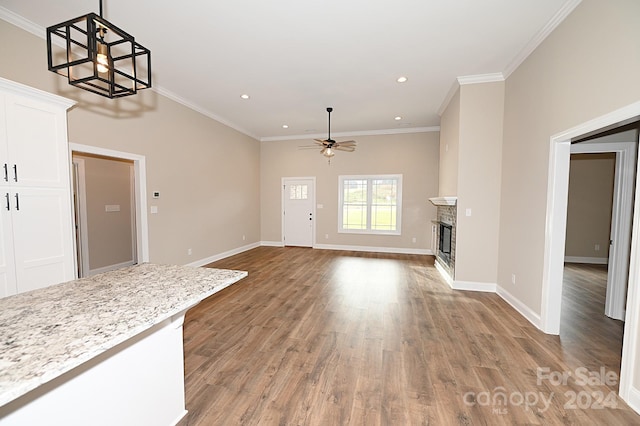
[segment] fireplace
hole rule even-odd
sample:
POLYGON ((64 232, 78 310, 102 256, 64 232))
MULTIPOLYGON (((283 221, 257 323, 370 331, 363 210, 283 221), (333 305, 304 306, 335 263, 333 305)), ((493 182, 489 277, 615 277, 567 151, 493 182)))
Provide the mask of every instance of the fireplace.
POLYGON ((449 280, 455 280, 455 274, 456 252, 457 228, 457 197, 437 197, 428 199, 437 207, 436 217, 432 222, 434 226, 434 238, 432 242, 432 249, 436 257, 435 262, 441 273, 449 280))
POLYGON ((439 233, 438 254, 441 259, 448 265, 450 265, 451 257, 452 226, 453 225, 442 222, 439 222, 439 233))

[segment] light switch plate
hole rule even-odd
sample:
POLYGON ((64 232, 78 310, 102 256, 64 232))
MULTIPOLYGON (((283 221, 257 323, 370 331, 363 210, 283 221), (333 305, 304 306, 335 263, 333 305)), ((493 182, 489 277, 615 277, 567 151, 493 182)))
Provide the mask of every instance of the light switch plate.
POLYGON ((119 212, 120 210, 120 205, 105 205, 105 211, 108 212, 119 212))

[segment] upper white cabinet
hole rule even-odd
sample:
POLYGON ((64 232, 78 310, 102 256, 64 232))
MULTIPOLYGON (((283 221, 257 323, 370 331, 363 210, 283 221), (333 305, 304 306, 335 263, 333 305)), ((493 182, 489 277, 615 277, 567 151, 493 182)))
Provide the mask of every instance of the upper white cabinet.
POLYGON ((0 249, 0 297, 40 288, 75 278, 74 238, 70 178, 70 161, 68 148, 66 111, 73 105, 72 101, 15 83, 4 79, 0 79, 0 235, 2 242, 0 249))

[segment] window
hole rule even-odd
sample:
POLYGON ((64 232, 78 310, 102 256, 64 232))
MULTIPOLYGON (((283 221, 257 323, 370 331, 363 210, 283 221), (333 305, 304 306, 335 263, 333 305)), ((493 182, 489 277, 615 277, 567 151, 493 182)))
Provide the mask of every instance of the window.
POLYGON ((402 175, 382 175, 378 176, 339 176, 339 232, 350 233, 385 234, 401 235, 401 211, 402 175))
POLYGON ((308 185, 304 184, 300 184, 296 185, 290 185, 289 199, 292 200, 304 200, 308 199, 308 185))

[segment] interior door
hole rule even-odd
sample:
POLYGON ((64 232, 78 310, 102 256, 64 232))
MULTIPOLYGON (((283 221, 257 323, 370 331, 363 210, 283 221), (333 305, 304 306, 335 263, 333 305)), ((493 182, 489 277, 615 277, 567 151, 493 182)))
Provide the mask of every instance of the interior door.
POLYGON ((294 246, 313 247, 313 242, 315 215, 314 207, 315 199, 315 180, 312 178, 284 178, 283 183, 283 241, 285 246, 294 246))

